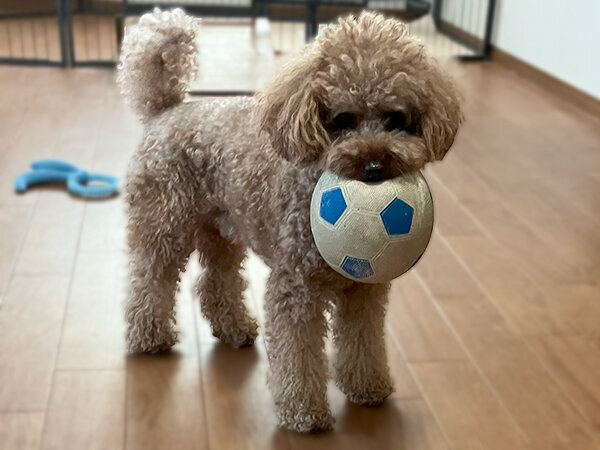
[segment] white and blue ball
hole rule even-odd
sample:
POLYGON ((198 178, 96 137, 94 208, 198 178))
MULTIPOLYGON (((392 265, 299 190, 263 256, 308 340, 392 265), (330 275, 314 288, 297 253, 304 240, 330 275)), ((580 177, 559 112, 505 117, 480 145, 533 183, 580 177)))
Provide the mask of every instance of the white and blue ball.
POLYGON ((382 182, 372 183, 342 178, 327 170, 319 180, 314 190, 311 202, 311 229, 317 247, 324 260, 337 272, 355 281, 370 283, 385 283, 403 274, 415 264, 424 252, 432 234, 434 215, 433 203, 429 187, 419 171, 382 182))

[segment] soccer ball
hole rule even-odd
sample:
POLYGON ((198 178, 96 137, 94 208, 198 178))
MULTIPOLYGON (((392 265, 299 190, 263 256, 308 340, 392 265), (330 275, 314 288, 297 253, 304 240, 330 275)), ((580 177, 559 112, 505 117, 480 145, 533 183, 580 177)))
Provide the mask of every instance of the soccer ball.
POLYGON ((342 178, 327 170, 321 176, 313 192, 310 211, 312 233, 317 247, 324 260, 337 272, 355 281, 370 283, 385 283, 401 275, 414 266, 426 249, 433 229, 433 203, 428 185, 419 171, 381 182, 365 182, 342 178))

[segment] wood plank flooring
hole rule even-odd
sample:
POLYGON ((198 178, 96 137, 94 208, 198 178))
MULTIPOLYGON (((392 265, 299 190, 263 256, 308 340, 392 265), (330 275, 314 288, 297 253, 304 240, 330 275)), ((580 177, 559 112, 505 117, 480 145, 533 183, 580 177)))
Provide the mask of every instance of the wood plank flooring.
MULTIPOLYGON (((182 339, 171 354, 156 356, 125 356, 122 307, 126 294, 123 198, 85 202, 69 196, 59 187, 39 188, 20 196, 11 192, 14 179, 35 158, 60 157, 86 168, 122 176, 142 130, 117 94, 112 70, 0 67, 0 446, 1 450, 32 449, 388 449, 473 450, 504 449, 600 449, 600 120, 494 63, 463 65, 458 75, 465 91, 467 120, 449 157, 425 170, 436 203, 436 227, 429 249, 415 269, 394 283, 387 325, 387 344, 396 391, 382 408, 361 408, 349 404, 333 384, 328 393, 337 421, 333 433, 305 437, 278 429, 266 383, 267 359, 261 337, 253 348, 234 350, 216 343, 199 312, 192 290, 199 267, 193 256, 178 293, 178 316, 182 339)), ((252 255, 246 265, 249 307, 260 318, 267 269, 252 255)), ((204 54, 210 75, 210 53, 204 54)))

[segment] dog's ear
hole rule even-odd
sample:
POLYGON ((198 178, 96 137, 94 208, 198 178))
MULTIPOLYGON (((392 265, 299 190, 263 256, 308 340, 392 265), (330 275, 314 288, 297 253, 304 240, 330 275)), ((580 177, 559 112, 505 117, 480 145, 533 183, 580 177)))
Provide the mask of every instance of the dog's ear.
POLYGON ((441 160, 451 147, 459 127, 463 120, 461 109, 461 98, 455 83, 449 75, 441 71, 437 66, 430 71, 431 78, 427 81, 427 89, 429 101, 425 108, 425 111, 420 121, 420 131, 428 150, 435 160, 441 160))
POLYGON ((318 97, 315 87, 315 80, 318 63, 318 52, 314 45, 306 49, 304 53, 285 67, 268 88, 257 94, 260 126, 263 131, 267 132, 274 148, 285 158, 294 162, 310 162, 318 159, 322 151, 330 142, 322 121, 324 114, 323 106, 318 97))

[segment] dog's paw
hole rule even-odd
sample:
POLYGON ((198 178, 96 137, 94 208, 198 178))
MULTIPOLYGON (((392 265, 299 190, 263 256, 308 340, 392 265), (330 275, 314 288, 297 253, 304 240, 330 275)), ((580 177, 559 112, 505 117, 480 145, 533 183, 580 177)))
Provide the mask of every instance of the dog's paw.
POLYGON ((248 319, 245 323, 237 326, 232 325, 229 327, 225 327, 213 328, 213 335, 222 342, 235 348, 240 348, 253 345, 255 340, 258 335, 258 327, 256 323, 253 319, 248 319))
POLYGON ((393 390, 393 385, 389 376, 380 376, 382 377, 373 378, 369 380, 365 380, 363 384, 359 385, 355 385, 354 383, 340 383, 339 379, 337 384, 346 395, 349 401, 355 404, 365 406, 380 406, 388 396, 392 394, 393 390))
POLYGON ((393 391, 392 389, 386 390, 385 388, 381 390, 373 391, 361 391, 349 393, 347 395, 348 400, 353 403, 359 405, 363 406, 374 407, 379 406, 383 404, 385 400, 393 391))
POLYGON ((334 419, 329 410, 303 410, 299 411, 285 410, 279 410, 279 424, 289 430, 301 433, 319 433, 329 431, 333 428, 334 419))
POLYGON ((178 334, 174 331, 163 332, 153 331, 152 333, 142 334, 135 332, 135 330, 129 330, 126 337, 127 349, 129 353, 158 353, 170 350, 178 341, 178 334))

